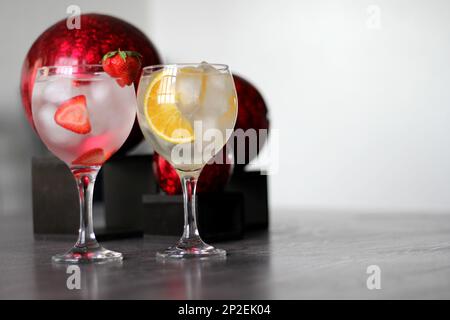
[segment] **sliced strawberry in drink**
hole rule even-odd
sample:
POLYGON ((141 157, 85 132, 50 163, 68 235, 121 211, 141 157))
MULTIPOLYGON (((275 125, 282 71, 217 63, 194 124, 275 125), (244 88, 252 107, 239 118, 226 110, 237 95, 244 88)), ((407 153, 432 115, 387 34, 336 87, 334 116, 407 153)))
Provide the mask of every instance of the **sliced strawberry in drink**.
POLYGON ((57 110, 54 116, 55 122, 62 127, 78 134, 86 134, 91 131, 91 127, 89 119, 88 111, 86 105, 86 99, 84 95, 79 95, 67 100, 60 105, 57 110))
POLYGON ((74 165, 96 166, 102 165, 106 160, 106 156, 104 151, 100 148, 96 148, 88 151, 76 159, 72 161, 73 166, 74 165))

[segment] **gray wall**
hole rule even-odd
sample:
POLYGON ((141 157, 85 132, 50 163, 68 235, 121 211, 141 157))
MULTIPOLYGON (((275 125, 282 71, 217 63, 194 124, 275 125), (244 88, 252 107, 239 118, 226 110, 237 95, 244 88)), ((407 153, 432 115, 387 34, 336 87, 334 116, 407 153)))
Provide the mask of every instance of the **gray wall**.
POLYGON ((268 101, 273 128, 279 129, 279 171, 270 177, 271 207, 344 210, 402 212, 450 212, 450 89, 450 2, 443 0, 422 1, 418 0, 374 0, 236 1, 199 0, 187 1, 162 0, 152 1, 27 1, 1 1, 0 30, 2 49, 0 53, 0 68, 3 72, 0 89, 0 192, 2 210, 9 213, 29 208, 30 155, 41 152, 31 144, 35 139, 25 122, 18 98, 19 69, 22 59, 32 42, 48 25, 64 16, 67 4, 79 4, 83 10, 110 13, 126 19, 143 29, 157 46, 166 62, 208 61, 229 63, 235 71, 255 83, 268 101), (379 25, 374 18, 379 9, 379 25))

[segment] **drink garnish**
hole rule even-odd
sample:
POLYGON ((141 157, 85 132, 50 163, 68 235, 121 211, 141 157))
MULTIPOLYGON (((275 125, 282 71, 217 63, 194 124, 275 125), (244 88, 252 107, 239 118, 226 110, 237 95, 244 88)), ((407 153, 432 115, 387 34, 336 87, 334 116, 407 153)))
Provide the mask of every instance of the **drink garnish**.
POLYGON ((90 124, 86 101, 86 97, 83 95, 79 95, 65 101, 61 103, 54 115, 54 119, 57 124, 66 129, 78 134, 88 134, 91 130, 91 124, 90 124))
POLYGON ((111 76, 117 79, 117 83, 122 87, 126 85, 131 85, 139 74, 141 67, 141 60, 142 56, 140 53, 133 51, 124 51, 120 50, 109 52, 105 54, 102 60, 103 69, 111 76))
POLYGON ((146 91, 144 103, 145 105, 144 110, 147 122, 158 136, 166 141, 176 144, 193 142, 194 138, 194 131, 191 124, 183 115, 176 104, 175 99, 176 92, 173 80, 174 76, 161 70, 156 72, 154 77, 146 91))
POLYGON ((76 159, 72 161, 72 164, 75 165, 96 166, 99 166, 103 164, 106 160, 106 156, 104 151, 100 148, 95 148, 88 151, 76 159))

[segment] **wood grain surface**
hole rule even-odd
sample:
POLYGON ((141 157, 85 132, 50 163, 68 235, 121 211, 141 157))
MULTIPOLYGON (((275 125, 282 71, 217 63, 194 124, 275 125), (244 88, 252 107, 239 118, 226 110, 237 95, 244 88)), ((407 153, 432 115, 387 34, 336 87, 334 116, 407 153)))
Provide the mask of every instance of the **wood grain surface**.
POLYGON ((177 238, 159 236, 104 242, 105 247, 122 252, 126 259, 120 264, 88 265, 81 266, 81 290, 69 290, 66 285, 67 277, 66 266, 52 264, 50 258, 53 254, 63 252, 72 245, 76 237, 76 230, 73 237, 40 236, 35 238, 32 233, 31 215, 0 217, 0 298, 5 299, 188 299, 433 299, 450 299, 450 215, 414 214, 376 214, 314 213, 280 210, 272 213, 270 232, 248 234, 242 241, 216 243, 215 245, 228 250, 228 256, 225 260, 179 261, 160 261, 155 258, 155 251, 173 244, 177 238), (381 290, 368 290, 366 284, 367 276, 366 270, 369 265, 378 265, 381 270, 381 290))

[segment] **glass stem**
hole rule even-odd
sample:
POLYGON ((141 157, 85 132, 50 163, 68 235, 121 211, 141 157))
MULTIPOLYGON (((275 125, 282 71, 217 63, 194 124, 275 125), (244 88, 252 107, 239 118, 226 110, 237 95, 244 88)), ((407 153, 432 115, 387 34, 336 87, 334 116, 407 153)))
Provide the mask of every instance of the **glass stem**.
POLYGON ((184 231, 179 243, 185 246, 194 246, 203 241, 200 238, 196 220, 196 192, 197 180, 200 173, 196 173, 194 174, 190 173, 188 174, 179 172, 180 176, 183 193, 184 207, 184 231))
POLYGON ((89 248, 100 247, 96 239, 93 228, 93 217, 92 213, 93 195, 95 181, 100 168, 101 167, 89 167, 87 168, 72 168, 71 171, 75 178, 78 187, 80 207, 80 224, 78 240, 75 246, 79 248, 83 248, 85 247, 89 248))

